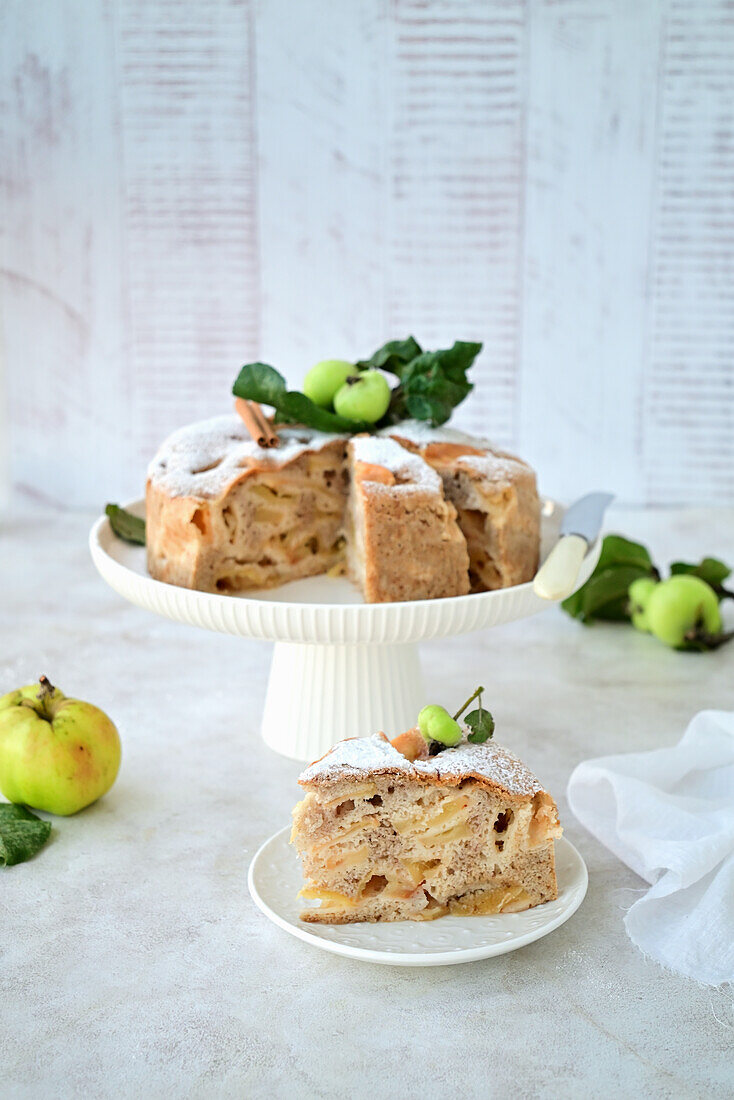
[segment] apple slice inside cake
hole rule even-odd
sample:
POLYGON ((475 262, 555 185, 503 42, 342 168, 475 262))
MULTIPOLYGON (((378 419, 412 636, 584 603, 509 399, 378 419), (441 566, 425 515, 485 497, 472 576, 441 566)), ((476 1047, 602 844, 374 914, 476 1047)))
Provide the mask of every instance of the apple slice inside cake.
POLYGON ((553 840, 562 833, 555 803, 533 774, 510 752, 491 742, 471 744, 466 741, 429 757, 411 759, 410 743, 422 737, 413 731, 394 740, 401 752, 383 735, 343 741, 304 771, 299 780, 306 793, 293 812, 292 841, 302 861, 306 884, 300 895, 308 905, 301 917, 306 922, 343 923, 358 921, 430 920, 447 914, 476 915, 518 912, 557 897, 553 840))

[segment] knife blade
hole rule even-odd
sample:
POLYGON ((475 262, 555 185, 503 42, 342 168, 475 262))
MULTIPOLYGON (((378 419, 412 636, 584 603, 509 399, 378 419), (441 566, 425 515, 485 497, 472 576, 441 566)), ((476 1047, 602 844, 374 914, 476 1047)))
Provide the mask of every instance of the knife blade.
POLYGON ((589 546, 598 535, 606 509, 614 498, 613 493, 595 492, 584 496, 568 508, 561 522, 560 537, 536 575, 533 584, 535 593, 545 600, 561 600, 570 595, 574 588, 582 562, 589 546))
POLYGON ((583 537, 588 545, 593 542, 599 532, 605 511, 614 498, 613 494, 602 492, 594 492, 584 496, 572 504, 564 514, 560 528, 561 536, 574 534, 583 537))

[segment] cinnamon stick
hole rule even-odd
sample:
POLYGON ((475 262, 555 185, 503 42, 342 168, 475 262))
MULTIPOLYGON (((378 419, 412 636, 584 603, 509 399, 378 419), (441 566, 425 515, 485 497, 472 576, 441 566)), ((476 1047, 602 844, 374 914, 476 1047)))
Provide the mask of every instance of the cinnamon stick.
POLYGON ((279 440, 277 436, 258 403, 237 397, 235 401, 235 410, 243 421, 252 438, 260 447, 267 448, 278 446, 279 440))

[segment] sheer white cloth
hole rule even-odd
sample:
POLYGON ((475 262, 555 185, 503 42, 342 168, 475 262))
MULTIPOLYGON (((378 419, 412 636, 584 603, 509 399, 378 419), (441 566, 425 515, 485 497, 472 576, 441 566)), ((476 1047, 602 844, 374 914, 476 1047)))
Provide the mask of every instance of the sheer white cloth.
POLYGON ((652 886, 626 913, 625 925, 630 938, 645 953, 672 970, 713 986, 734 979, 734 713, 705 710, 694 717, 680 742, 673 747, 647 752, 603 757, 581 763, 569 779, 568 798, 573 813, 589 831, 652 886))

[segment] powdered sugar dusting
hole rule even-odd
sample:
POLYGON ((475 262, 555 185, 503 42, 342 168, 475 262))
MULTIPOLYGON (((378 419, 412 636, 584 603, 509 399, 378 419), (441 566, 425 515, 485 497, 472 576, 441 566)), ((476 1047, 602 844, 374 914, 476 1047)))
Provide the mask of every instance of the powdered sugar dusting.
POLYGON ((374 485, 391 490, 420 490, 434 492, 441 492, 442 484, 440 477, 421 457, 406 450, 394 440, 386 437, 370 436, 355 436, 350 443, 355 460, 387 469, 400 479, 396 486, 383 486, 377 481, 374 485))
POLYGON ((531 796, 544 788, 531 771, 510 751, 491 741, 480 744, 474 744, 464 741, 454 748, 445 750, 426 760, 416 761, 414 767, 418 773, 434 776, 439 779, 448 778, 462 778, 468 775, 476 775, 498 785, 513 794, 531 796))
POLYGON ((398 770, 413 779, 425 777, 452 781, 474 776, 496 785, 514 795, 530 797, 543 789, 537 778, 512 752, 490 741, 478 745, 465 741, 428 759, 411 762, 378 734, 373 737, 341 741, 320 760, 310 765, 299 778, 299 783, 330 782, 353 778, 363 779, 370 774, 398 770))
POLYGON ((491 452, 484 455, 470 455, 462 456, 456 460, 458 467, 475 471, 485 479, 492 482, 505 482, 517 480, 518 476, 526 475, 531 472, 530 467, 520 459, 510 455, 491 452))
POLYGON ((381 735, 374 735, 370 737, 347 739, 337 743, 325 756, 311 764, 299 777, 299 784, 363 777, 373 773, 398 769, 409 773, 411 767, 410 762, 381 735))
POLYGON ((425 446, 431 443, 449 443, 464 444, 476 447, 484 447, 497 451, 496 447, 487 440, 444 425, 434 428, 428 421, 412 420, 406 420, 381 430, 379 434, 395 439, 403 438, 421 447, 425 446))
POLYGON ((232 480, 250 466, 279 468, 307 451, 317 451, 342 437, 299 427, 277 427, 280 444, 277 448, 262 448, 253 440, 239 416, 232 414, 213 418, 182 427, 164 441, 148 469, 148 476, 155 485, 173 497, 186 496, 210 499, 223 493, 232 480))
POLYGON ((486 453, 482 455, 468 455, 457 457, 453 463, 460 468, 475 472, 488 481, 496 483, 503 483, 513 481, 523 474, 530 472, 530 468, 526 463, 487 440, 444 426, 433 428, 425 421, 407 420, 384 430, 382 434, 386 434, 395 439, 404 439, 422 448, 432 443, 451 443, 484 449, 486 453))

